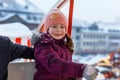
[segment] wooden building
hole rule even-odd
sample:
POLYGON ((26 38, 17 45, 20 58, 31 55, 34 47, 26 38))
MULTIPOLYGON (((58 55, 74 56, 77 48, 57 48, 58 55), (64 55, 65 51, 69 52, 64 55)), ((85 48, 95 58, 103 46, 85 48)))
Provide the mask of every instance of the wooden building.
POLYGON ((15 22, 19 22, 25 25, 30 29, 32 30, 36 28, 41 22, 44 17, 44 12, 41 10, 37 8, 37 7, 27 0, 1 0, 0 3, 0 24, 10 23, 15 22))

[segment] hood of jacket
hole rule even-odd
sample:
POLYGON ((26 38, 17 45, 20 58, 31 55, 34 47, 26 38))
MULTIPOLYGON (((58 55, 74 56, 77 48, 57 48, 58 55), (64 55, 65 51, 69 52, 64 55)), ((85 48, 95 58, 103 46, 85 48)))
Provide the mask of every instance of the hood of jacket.
POLYGON ((36 44, 41 43, 52 43, 53 42, 61 45, 65 44, 65 37, 59 40, 57 40, 53 38, 48 34, 50 33, 41 33, 37 34, 33 34, 32 38, 31 39, 31 44, 35 46, 36 44))

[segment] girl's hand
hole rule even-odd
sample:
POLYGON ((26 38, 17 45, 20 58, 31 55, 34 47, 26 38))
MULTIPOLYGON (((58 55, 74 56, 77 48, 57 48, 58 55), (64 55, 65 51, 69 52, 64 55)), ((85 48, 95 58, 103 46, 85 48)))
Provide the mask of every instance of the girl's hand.
POLYGON ((83 73, 83 77, 87 80, 95 80, 96 76, 97 78, 98 73, 98 69, 97 69, 92 66, 86 66, 83 73))

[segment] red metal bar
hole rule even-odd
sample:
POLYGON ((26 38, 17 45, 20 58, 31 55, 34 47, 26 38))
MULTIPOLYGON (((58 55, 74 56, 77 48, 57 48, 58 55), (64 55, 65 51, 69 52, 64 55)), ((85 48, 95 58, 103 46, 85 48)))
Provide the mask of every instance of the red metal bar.
POLYGON ((66 0, 64 0, 59 4, 58 3, 57 8, 61 9, 60 8, 68 1, 66 0))
POLYGON ((31 46, 31 42, 29 38, 27 41, 27 46, 31 46))
POLYGON ((43 22, 40 26, 40 27, 39 31, 42 32, 44 32, 44 25, 43 22))
POLYGON ((17 44, 21 44, 21 38, 19 37, 18 36, 15 40, 15 41, 17 44))
POLYGON ((74 0, 70 0, 69 12, 68 23, 68 32, 71 36, 72 27, 72 23, 73 13, 74 4, 74 0))

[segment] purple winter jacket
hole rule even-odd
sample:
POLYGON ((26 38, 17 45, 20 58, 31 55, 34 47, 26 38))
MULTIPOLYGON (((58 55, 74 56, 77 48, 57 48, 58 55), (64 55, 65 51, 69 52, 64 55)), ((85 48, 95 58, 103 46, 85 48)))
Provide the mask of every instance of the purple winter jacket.
POLYGON ((73 63, 72 60, 72 54, 66 46, 65 43, 65 39, 57 40, 54 39, 49 36, 49 34, 42 34, 40 39, 35 46, 35 62, 37 71, 36 72, 34 76, 34 80, 75 80, 71 78, 78 78, 82 77, 83 69, 84 71, 85 65, 83 64, 73 63))

